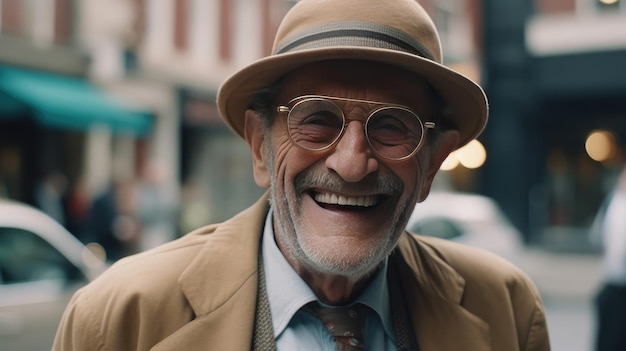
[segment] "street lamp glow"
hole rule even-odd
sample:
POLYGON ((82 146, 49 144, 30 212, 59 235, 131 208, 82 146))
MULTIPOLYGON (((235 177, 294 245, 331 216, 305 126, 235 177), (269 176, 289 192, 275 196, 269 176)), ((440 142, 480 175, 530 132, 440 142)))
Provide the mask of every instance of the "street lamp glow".
POLYGON ((449 154, 447 158, 445 159, 440 168, 443 171, 449 171, 457 167, 460 163, 458 158, 455 152, 454 152, 450 154, 449 154))
POLYGON ((475 169, 481 167, 484 163, 486 159, 486 151, 483 145, 477 140, 473 140, 466 145, 450 154, 443 163, 440 169, 444 171, 448 171, 458 167, 459 164, 470 169, 475 169))
POLYGON ((602 130, 596 130, 591 132, 587 138, 585 143, 585 147, 586 151, 590 158, 596 161, 601 162, 605 161, 609 159, 615 155, 617 151, 617 147, 615 138, 610 131, 602 130))
POLYGON ((486 151, 483 145, 477 140, 473 140, 457 151, 459 159, 461 164, 467 168, 471 169, 475 169, 481 167, 484 163, 486 159, 486 151))

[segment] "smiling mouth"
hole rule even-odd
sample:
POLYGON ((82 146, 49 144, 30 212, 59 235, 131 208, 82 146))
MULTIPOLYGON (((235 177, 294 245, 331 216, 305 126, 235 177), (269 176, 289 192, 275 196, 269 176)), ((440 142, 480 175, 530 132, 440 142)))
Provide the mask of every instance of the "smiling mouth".
POLYGON ((347 196, 325 193, 316 193, 314 196, 315 201, 322 204, 331 205, 349 206, 358 207, 370 207, 376 205, 378 201, 378 196, 373 195, 367 196, 347 196))

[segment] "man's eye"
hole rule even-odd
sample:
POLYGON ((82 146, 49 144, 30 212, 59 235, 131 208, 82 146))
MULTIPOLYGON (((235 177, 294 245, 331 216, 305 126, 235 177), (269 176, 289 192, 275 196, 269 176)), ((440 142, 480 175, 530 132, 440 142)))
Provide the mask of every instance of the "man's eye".
POLYGON ((375 131, 400 132, 404 133, 407 129, 404 123, 392 116, 382 116, 377 118, 375 122, 369 124, 370 130, 375 131))
POLYGON ((306 125, 313 125, 331 127, 341 127, 341 119, 333 113, 329 111, 320 111, 309 115, 303 118, 300 123, 306 125))

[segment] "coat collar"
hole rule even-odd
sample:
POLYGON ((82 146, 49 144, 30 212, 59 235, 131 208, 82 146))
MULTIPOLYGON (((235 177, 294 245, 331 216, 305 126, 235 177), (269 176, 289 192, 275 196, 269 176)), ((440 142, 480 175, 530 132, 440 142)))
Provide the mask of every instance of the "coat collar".
POLYGON ((402 283, 406 302, 421 351, 432 350, 492 350, 490 332, 487 323, 461 306, 466 281, 449 265, 442 259, 434 247, 428 243, 428 239, 416 237, 406 232, 399 240, 397 250, 391 258, 389 269, 399 274, 399 279, 402 283))
MULTIPOLYGON (((154 347, 153 351, 180 349, 195 351, 218 345, 224 350, 249 350, 251 346, 258 282, 258 257, 261 233, 268 208, 267 193, 250 208, 218 226, 208 235, 204 247, 179 279, 180 286, 196 316, 194 320, 154 347)), ((439 256, 435 249, 422 239, 417 239, 406 232, 400 239, 397 250, 390 259, 389 270, 397 270, 421 351, 436 350, 491 350, 488 325, 483 321, 469 312, 460 305, 463 296, 465 280, 439 256)))
POLYGON ((179 284, 193 311, 196 318, 172 335, 154 347, 152 351, 179 350, 199 351, 208 349, 233 350, 250 350, 253 329, 258 281, 258 257, 260 241, 263 225, 268 208, 268 199, 266 194, 251 207, 220 225, 207 227, 201 235, 206 235, 206 242, 197 256, 179 278, 179 284))

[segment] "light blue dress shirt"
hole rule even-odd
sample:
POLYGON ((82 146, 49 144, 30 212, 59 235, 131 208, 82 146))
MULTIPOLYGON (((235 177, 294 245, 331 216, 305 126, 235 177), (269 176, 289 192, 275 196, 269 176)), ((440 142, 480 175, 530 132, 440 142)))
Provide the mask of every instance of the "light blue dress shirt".
MULTIPOLYGON (((272 223, 272 210, 266 218, 262 242, 262 252, 267 291, 275 338, 278 351, 285 351, 336 350, 336 346, 331 334, 318 318, 299 309, 306 304, 318 300, 314 293, 289 264, 279 250, 274 239, 274 235, 272 223)), ((386 276, 387 266, 386 258, 371 283, 356 301, 371 307, 377 313, 370 313, 366 319, 364 333, 365 337, 364 344, 366 350, 397 351, 390 310, 386 276)))

